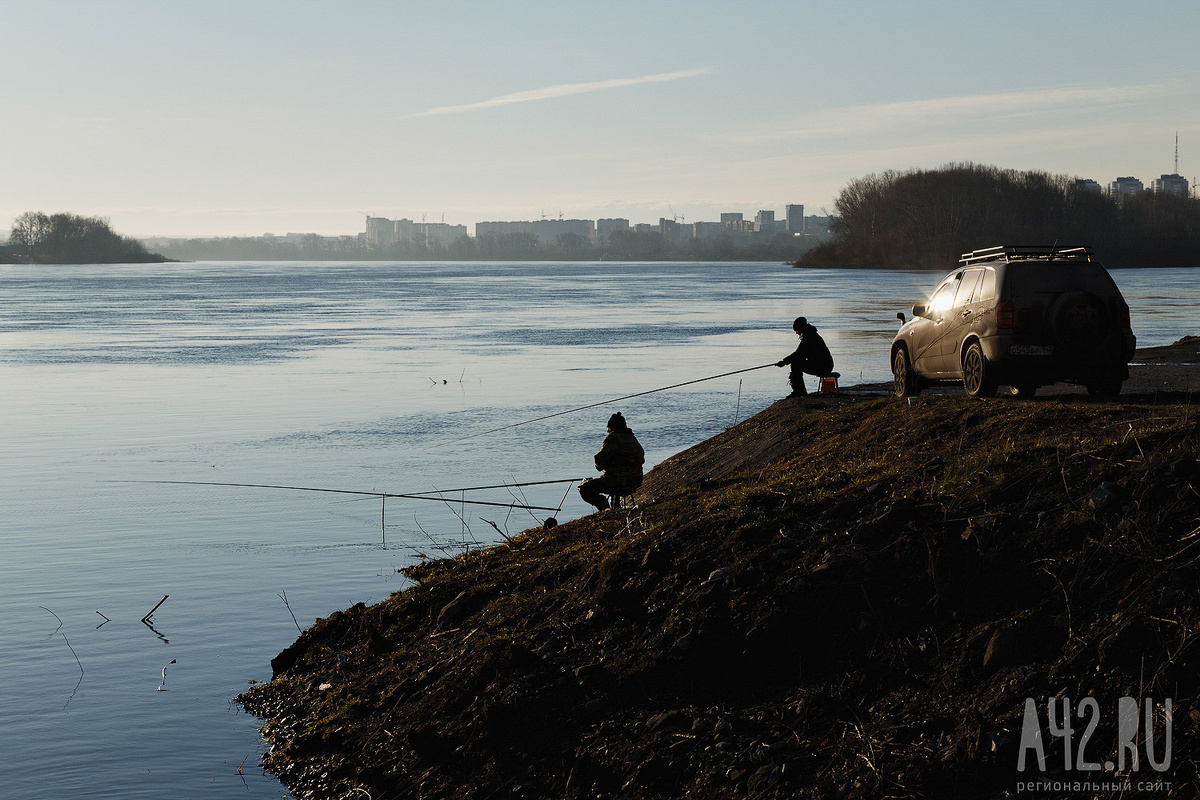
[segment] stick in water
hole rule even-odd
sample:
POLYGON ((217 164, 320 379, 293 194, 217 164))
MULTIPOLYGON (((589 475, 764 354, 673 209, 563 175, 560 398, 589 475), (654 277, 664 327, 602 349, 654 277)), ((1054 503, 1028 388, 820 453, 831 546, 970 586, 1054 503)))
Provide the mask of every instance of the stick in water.
POLYGON ((168 599, 169 595, 164 595, 164 597, 140 620, 144 623, 148 623, 151 619, 155 611, 168 599))
POLYGON ((303 631, 294 614, 286 597, 286 591, 281 592, 283 593, 276 595, 281 597, 289 611, 297 628, 298 632, 303 633, 303 631))
MULTIPOLYGON (((162 669, 162 682, 156 691, 168 691, 165 689, 166 669, 166 665, 162 669)), ((177 659, 172 659, 168 664, 168 665, 177 663, 177 659)))

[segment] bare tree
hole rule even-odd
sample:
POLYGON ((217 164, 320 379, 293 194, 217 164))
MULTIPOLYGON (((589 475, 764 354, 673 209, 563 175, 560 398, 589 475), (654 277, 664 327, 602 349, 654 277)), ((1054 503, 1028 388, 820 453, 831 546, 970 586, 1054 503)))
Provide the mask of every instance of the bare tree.
POLYGON ((26 254, 32 261, 36 256, 37 249, 45 242, 51 231, 51 222, 49 217, 41 212, 24 212, 13 221, 9 244, 25 250, 26 254))

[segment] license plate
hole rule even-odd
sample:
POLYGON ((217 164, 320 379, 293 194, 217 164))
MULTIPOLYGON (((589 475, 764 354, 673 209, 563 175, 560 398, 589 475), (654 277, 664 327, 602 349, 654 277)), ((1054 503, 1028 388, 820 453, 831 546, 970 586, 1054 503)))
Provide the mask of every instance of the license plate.
POLYGON ((1048 356, 1053 355, 1053 346, 1033 345, 1012 345, 1009 349, 1009 355, 1025 355, 1048 356))

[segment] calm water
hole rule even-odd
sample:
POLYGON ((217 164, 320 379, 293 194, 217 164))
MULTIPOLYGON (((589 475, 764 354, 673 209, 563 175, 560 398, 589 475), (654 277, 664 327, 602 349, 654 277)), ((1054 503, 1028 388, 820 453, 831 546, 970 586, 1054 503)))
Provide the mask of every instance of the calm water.
MULTIPOLYGON (((771 367, 470 439, 460 437, 567 408, 775 361, 792 350, 791 319, 804 313, 822 329, 847 384, 889 380, 886 352, 896 317, 937 283, 938 274, 796 270, 772 264, 203 264, 0 268, 0 675, 0 791, 12 798, 286 798, 281 785, 260 773, 258 723, 230 701, 252 681, 270 678, 269 660, 295 638, 299 626, 357 602, 375 602, 406 585, 396 571, 411 561, 498 539, 488 521, 515 534, 550 513, 392 500, 382 521, 380 500, 330 494, 122 481, 211 481, 403 492, 588 476, 609 414, 621 409, 644 443, 650 465, 760 410, 787 392, 785 372, 771 367), (167 594, 148 626, 140 619, 167 594)), ((1114 273, 1132 307, 1140 345, 1166 344, 1194 330, 1200 270, 1135 270, 1114 273)), ((521 499, 571 519, 590 510, 563 485, 526 489, 521 499)), ((471 495, 509 503, 507 491, 471 495)))

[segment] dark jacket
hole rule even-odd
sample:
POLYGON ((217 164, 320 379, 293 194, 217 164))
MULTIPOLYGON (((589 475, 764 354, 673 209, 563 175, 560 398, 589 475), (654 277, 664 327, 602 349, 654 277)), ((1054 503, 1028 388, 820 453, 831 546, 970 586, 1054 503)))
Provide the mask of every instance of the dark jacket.
POLYGON ((781 361, 780 365, 791 365, 793 372, 800 371, 816 375, 825 375, 833 371, 833 358, 824 340, 817 332, 816 326, 808 325, 801 329, 799 343, 795 351, 781 361))
POLYGON ((641 485, 643 476, 644 450, 630 429, 622 431, 611 431, 606 435, 601 449, 595 456, 595 466, 601 471, 601 475, 615 492, 622 494, 630 493, 641 485))

